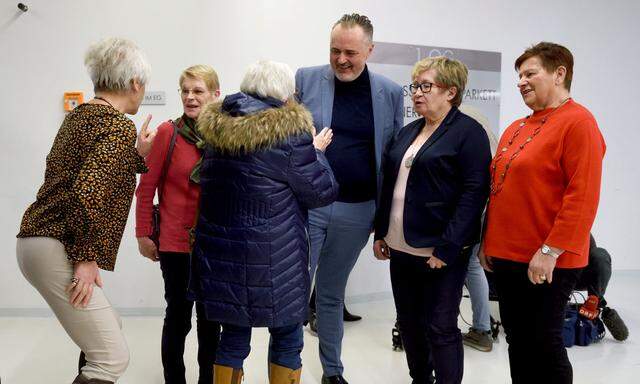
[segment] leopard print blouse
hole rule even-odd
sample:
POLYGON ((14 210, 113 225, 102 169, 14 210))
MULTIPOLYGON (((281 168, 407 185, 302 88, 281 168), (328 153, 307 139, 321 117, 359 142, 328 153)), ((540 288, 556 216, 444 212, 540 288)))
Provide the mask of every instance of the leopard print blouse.
POLYGON ((136 184, 136 173, 146 172, 144 161, 135 150, 136 132, 135 124, 123 114, 112 107, 98 104, 82 104, 72 111, 65 119, 58 132, 46 161, 45 179, 37 195, 36 200, 25 212, 18 237, 42 236, 55 238, 64 244, 69 259, 73 262, 95 260, 101 269, 114 270, 117 253, 125 227, 136 184))

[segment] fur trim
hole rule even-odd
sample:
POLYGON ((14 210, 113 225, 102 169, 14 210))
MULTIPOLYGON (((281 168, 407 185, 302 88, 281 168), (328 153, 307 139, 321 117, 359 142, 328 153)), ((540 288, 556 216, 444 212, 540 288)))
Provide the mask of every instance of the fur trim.
POLYGON ((313 119, 309 111, 303 106, 290 100, 283 107, 266 109, 249 115, 233 117, 220 110, 222 103, 218 102, 207 105, 198 118, 197 128, 206 142, 217 150, 234 155, 255 152, 262 149, 271 148, 282 142, 291 136, 306 133, 313 135, 314 130, 313 119))

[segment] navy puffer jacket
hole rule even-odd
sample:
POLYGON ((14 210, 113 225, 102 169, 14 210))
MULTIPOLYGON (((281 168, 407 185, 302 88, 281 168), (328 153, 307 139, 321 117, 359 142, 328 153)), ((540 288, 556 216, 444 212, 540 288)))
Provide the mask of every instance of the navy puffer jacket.
POLYGON ((311 115, 304 107, 293 102, 283 104, 276 100, 259 98, 240 93, 226 97, 223 103, 209 104, 198 119, 198 128, 207 143, 201 171, 201 201, 192 260, 192 277, 190 285, 198 300, 204 303, 208 319, 241 326, 276 327, 302 322, 306 317, 310 282, 308 265, 309 245, 307 227, 307 210, 330 204, 337 196, 338 187, 326 158, 314 148, 312 136, 313 128, 311 115))

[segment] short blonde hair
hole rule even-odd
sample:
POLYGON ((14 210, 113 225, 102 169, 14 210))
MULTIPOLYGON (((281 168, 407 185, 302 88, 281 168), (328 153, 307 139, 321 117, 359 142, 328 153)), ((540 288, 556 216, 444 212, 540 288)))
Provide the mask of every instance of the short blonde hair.
POLYGON ((84 61, 94 86, 94 91, 126 91, 131 89, 132 82, 135 78, 142 86, 146 84, 150 75, 150 67, 143 52, 132 41, 121 38, 107 38, 91 45, 85 55, 84 61))
POLYGON ((210 93, 220 89, 220 85, 218 76, 215 70, 211 66, 203 64, 199 64, 197 65, 191 66, 184 70, 181 74, 179 80, 179 86, 182 87, 183 81, 187 78, 202 80, 205 84, 210 93))
POLYGON ((448 58, 444 56, 436 56, 422 59, 415 64, 412 73, 412 80, 414 80, 427 70, 434 69, 436 73, 435 81, 446 88, 456 87, 456 95, 451 101, 451 105, 458 107, 462 103, 463 95, 466 86, 468 74, 468 69, 463 63, 457 60, 448 58))
POLYGON ((295 83, 294 74, 291 68, 286 64, 273 61, 259 61, 249 66, 240 85, 240 90, 245 93, 257 95, 261 97, 270 97, 284 101, 293 96, 295 92, 295 83))

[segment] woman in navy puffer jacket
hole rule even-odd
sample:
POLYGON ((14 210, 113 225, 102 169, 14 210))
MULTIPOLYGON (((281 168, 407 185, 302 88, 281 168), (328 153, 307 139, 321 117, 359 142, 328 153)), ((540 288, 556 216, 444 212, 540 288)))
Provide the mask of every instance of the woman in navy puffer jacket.
POLYGON ((250 67, 241 85, 241 92, 226 97, 222 103, 209 104, 198 120, 198 127, 207 144, 201 171, 201 200, 194 247, 191 286, 198 301, 204 302, 207 318, 222 323, 223 328, 214 366, 214 383, 241 383, 242 365, 250 350, 251 327, 268 327, 271 334, 269 375, 271 383, 299 383, 301 370, 300 354, 303 344, 302 323, 305 319, 309 294, 307 210, 330 204, 336 198, 338 187, 327 161, 322 152, 331 141, 331 130, 325 129, 315 137, 311 114, 292 99, 295 89, 293 73, 287 65, 263 60, 250 67))

